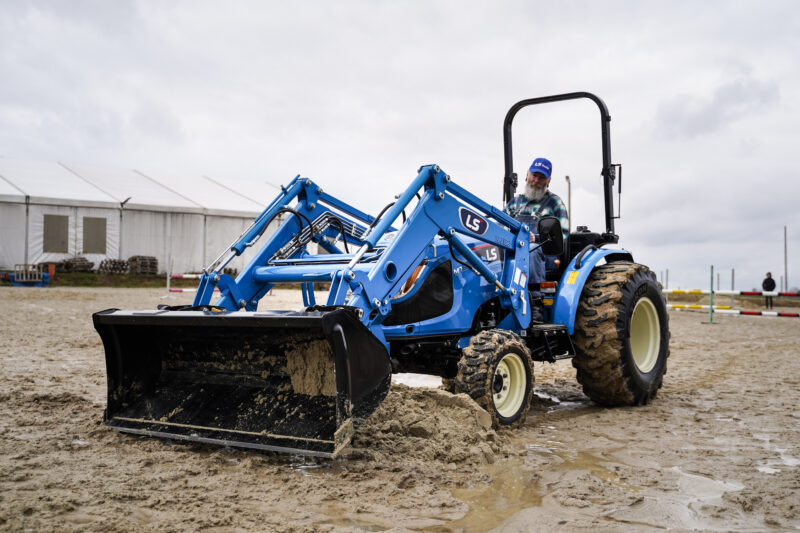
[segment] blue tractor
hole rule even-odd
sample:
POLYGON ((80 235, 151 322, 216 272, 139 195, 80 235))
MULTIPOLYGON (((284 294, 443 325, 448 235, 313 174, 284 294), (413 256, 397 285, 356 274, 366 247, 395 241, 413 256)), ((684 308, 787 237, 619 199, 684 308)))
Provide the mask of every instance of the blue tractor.
POLYGON ((557 218, 543 218, 537 225, 548 261, 548 281, 535 288, 544 292, 545 323, 532 323, 528 283, 529 227, 462 188, 438 165, 423 165, 407 189, 375 218, 333 197, 308 178, 297 177, 288 183, 252 225, 203 272, 193 305, 144 311, 105 310, 92 315, 105 347, 109 398, 103 419, 107 425, 129 433, 328 457, 336 456, 348 443, 354 431, 377 409, 389 391, 392 373, 411 372, 441 376, 454 392, 468 394, 489 412, 496 427, 520 425, 525 419, 533 391, 533 362, 571 358, 586 395, 606 406, 645 404, 656 395, 665 373, 669 338, 668 319, 661 289, 653 273, 624 250, 605 247, 615 242, 612 190, 620 167, 610 163, 609 114, 603 101, 589 93, 572 93, 520 101, 509 110, 504 123, 505 161, 504 201, 513 196, 517 180, 512 168, 511 127, 515 114, 525 106, 587 97, 598 105, 601 115, 606 232, 594 234, 581 226, 565 240, 557 218), (302 311, 258 310, 259 302, 276 284, 301 284, 303 307, 302 311), (222 271, 230 261, 260 240, 264 240, 251 262, 235 279, 222 271), (280 222, 270 235, 265 230, 274 220, 280 222), (216 288, 221 295, 211 303, 216 288))

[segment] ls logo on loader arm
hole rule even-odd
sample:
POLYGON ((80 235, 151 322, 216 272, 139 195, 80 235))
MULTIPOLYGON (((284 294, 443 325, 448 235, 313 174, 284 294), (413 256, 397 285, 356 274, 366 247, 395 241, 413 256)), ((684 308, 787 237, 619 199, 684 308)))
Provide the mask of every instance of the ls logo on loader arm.
POLYGON ((488 222, 482 217, 470 210, 464 207, 459 207, 459 213, 460 221, 463 227, 472 232, 478 235, 484 235, 488 229, 488 222))

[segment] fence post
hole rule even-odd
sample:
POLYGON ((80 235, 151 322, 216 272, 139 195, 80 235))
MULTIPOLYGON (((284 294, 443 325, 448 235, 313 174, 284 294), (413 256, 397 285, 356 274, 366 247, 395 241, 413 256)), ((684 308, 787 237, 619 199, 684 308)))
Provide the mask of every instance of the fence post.
POLYGON ((713 324, 713 315, 714 283, 714 267, 715 266, 711 265, 710 273, 711 271, 710 280, 710 295, 709 316, 709 324, 713 324))
POLYGON ((166 274, 166 294, 160 298, 163 299, 169 299, 173 298, 171 295, 170 284, 171 286, 171 277, 173 265, 173 260, 170 258, 168 262, 168 266, 166 274))

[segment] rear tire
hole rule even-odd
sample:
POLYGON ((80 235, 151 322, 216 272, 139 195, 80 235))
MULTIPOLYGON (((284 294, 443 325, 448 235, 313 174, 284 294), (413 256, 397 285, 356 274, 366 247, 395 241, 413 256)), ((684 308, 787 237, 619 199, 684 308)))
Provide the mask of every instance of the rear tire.
POLYGON ((665 301, 655 275, 645 266, 624 261, 596 267, 585 284, 577 312, 573 342, 577 352, 572 364, 577 368, 577 378, 583 387, 584 393, 596 403, 607 406, 647 404, 654 397, 661 386, 669 352, 670 335, 665 301))
POLYGON ((466 393, 491 414, 493 427, 517 427, 523 423, 529 408, 534 384, 533 365, 530 353, 523 340, 515 334, 505 330, 493 329, 480 332, 471 339, 458 364, 458 372, 455 378, 455 392, 466 393))

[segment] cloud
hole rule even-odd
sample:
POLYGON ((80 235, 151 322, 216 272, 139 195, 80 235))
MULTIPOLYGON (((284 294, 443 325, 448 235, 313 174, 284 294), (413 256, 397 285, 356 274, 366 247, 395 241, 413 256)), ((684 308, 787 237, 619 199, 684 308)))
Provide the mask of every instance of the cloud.
POLYGON ((731 81, 718 87, 708 96, 697 94, 684 94, 674 97, 660 106, 655 119, 655 129, 657 136, 668 140, 679 139, 688 139, 722 130, 735 121, 763 111, 778 102, 780 93, 778 84, 772 80, 764 82, 752 79, 731 81))
MULTIPOLYGON (((326 191, 373 215, 408 184, 420 164, 438 162, 457 183, 488 202, 500 203, 503 169, 502 120, 511 103, 530 97, 586 90, 603 97, 612 115, 612 158, 624 166, 625 182, 618 231, 637 259, 670 268, 674 279, 705 281, 707 263, 726 261, 759 274, 775 266, 771 234, 785 224, 800 229, 795 200, 800 196, 799 110, 790 95, 800 93, 800 13, 793 0, 777 0, 753 7, 741 2, 541 2, 513 0, 488 7, 482 3, 441 0, 401 4, 351 0, 272 3, 244 0, 226 4, 204 0, 166 2, 81 0, 0 3, 0 156, 70 162, 117 168, 149 168, 181 174, 207 174, 286 184, 297 172, 315 179, 326 191)), ((550 157, 556 171, 551 187, 566 200, 565 174, 572 178, 573 223, 603 229, 598 109, 585 101, 524 109, 514 122, 514 157, 518 173, 538 154, 550 157)), ((800 264, 799 247, 790 242, 790 264, 800 264)))
POLYGON ((156 139, 161 142, 165 141, 169 141, 177 143, 182 143, 184 139, 184 133, 182 125, 179 118, 174 114, 170 108, 156 101, 151 100, 141 103, 131 117, 130 122, 130 127, 136 131, 135 137, 138 138, 156 139))

